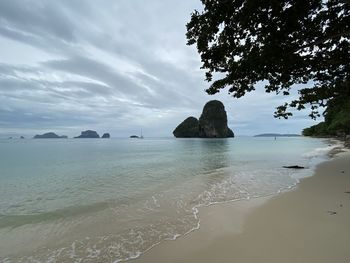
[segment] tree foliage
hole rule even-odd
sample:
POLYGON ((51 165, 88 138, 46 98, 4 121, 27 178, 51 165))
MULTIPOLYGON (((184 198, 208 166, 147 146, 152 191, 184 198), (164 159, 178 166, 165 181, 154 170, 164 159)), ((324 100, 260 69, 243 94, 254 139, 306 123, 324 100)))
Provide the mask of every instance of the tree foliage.
POLYGON ((202 63, 202 68, 206 70, 206 80, 212 83, 206 92, 213 95, 226 87, 232 96, 238 98, 255 89, 255 83, 266 80, 265 91, 279 94, 288 95, 295 84, 308 84, 298 90, 299 98, 278 107, 274 116, 287 118, 292 115, 289 108, 304 109, 306 105, 311 105, 310 117, 315 118, 319 116, 319 106, 326 107, 339 97, 350 97, 350 0, 264 0, 260 1, 252 0, 201 0, 204 7, 203 11, 194 11, 187 26, 187 37, 189 45, 196 44, 202 63))
POLYGON ((324 114, 325 118, 325 121, 318 124, 310 127, 303 130, 303 135, 310 136, 343 136, 350 133, 350 98, 345 96, 341 96, 337 98, 330 101, 324 114))

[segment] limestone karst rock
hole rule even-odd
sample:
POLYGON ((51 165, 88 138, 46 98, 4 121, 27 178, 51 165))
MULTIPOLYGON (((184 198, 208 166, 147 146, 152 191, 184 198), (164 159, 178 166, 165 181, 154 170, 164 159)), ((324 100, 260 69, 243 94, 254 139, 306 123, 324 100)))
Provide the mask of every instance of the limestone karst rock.
POLYGON ((83 131, 80 133, 82 134, 76 137, 73 138, 100 138, 100 137, 96 131, 90 130, 85 130, 87 131, 83 131))
POLYGON ((212 100, 205 104, 202 113, 198 121, 195 117, 189 117, 179 124, 173 132, 174 136, 181 138, 191 137, 212 138, 223 138, 234 137, 234 133, 227 125, 227 115, 224 106, 220 101, 216 100, 212 100))
POLYGON ((173 134, 175 137, 182 138, 199 137, 199 123, 197 118, 191 116, 186 119, 181 123, 177 126, 173 132, 173 134))
POLYGON ((47 132, 49 133, 45 133, 41 135, 36 135, 32 138, 37 139, 64 139, 68 138, 68 137, 64 135, 60 136, 56 134, 53 132, 47 132))
POLYGON ((208 138, 219 138, 234 137, 233 132, 228 128, 227 123, 227 115, 223 103, 217 100, 213 100, 206 103, 203 109, 203 111, 199 119, 199 137, 208 138))
POLYGON ((110 134, 108 133, 104 133, 101 138, 110 138, 110 134))

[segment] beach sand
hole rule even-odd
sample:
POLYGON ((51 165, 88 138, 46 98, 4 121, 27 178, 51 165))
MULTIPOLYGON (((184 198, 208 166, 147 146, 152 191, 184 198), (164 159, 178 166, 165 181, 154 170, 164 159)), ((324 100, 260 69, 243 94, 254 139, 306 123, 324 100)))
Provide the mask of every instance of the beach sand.
POLYGON ((272 197, 233 202, 206 207, 200 209, 201 228, 173 241, 166 241, 150 250, 133 262, 147 263, 162 262, 194 262, 208 263, 217 262, 243 262, 296 263, 320 263, 325 262, 346 263, 350 262, 350 152, 339 154, 331 160, 318 165, 314 176, 302 180, 300 184, 292 190, 272 197))

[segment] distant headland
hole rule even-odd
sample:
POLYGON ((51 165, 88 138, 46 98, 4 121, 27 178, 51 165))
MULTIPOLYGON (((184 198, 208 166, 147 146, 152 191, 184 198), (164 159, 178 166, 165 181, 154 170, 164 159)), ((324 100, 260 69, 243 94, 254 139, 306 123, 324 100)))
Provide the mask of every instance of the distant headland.
POLYGON ((204 107, 201 115, 199 119, 191 116, 187 118, 174 129, 173 135, 178 138, 223 138, 234 137, 234 133, 227 125, 227 115, 223 103, 217 100, 213 100, 206 103, 204 107))
POLYGON ((254 135, 254 137, 298 137, 302 135, 298 134, 287 134, 271 133, 266 133, 262 134, 254 135))

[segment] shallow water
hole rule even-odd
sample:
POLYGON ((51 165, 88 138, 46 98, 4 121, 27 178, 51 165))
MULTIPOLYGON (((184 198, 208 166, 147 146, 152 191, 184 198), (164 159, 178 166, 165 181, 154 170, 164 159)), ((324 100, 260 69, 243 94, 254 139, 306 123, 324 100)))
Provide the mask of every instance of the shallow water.
POLYGON ((300 178, 311 175, 313 167, 319 162, 325 159, 329 147, 326 140, 299 137, 291 138, 265 138, 240 137, 232 139, 177 139, 171 138, 149 139, 72 139, 52 140, 48 139, 36 140, 0 140, 0 262, 116 262, 134 258, 163 240, 175 238, 199 227, 200 221, 197 215, 198 207, 226 201, 246 199, 274 194, 294 186, 300 178), (309 167, 309 169, 301 170, 285 169, 281 166, 296 164, 309 167))

